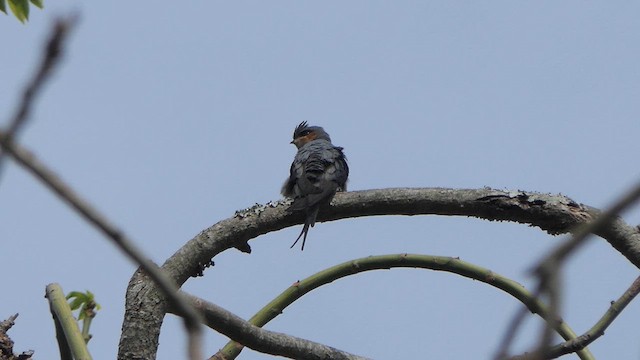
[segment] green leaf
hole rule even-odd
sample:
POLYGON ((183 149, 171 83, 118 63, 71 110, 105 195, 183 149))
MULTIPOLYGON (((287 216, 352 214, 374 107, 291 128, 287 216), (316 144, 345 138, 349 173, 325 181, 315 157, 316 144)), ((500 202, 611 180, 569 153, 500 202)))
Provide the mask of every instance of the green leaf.
POLYGON ((85 303, 87 302, 83 303, 81 308, 80 309, 79 313, 78 320, 82 320, 86 317, 87 303, 85 303))
POLYGON ((77 297, 79 298, 76 298, 72 301, 69 304, 70 309, 73 311, 73 310, 77 310, 79 308, 85 303, 84 300, 84 299, 77 297))
POLYGON ((86 293, 83 293, 75 291, 69 293, 66 297, 67 300, 73 299, 69 303, 71 310, 79 310, 79 314, 78 319, 80 320, 84 319, 89 311, 93 312, 94 311, 100 310, 100 305, 95 302, 95 298, 94 294, 87 290, 86 293))
POLYGON ((0 11, 1 11, 6 14, 7 14, 6 7, 6 1, 4 0, 0 0, 0 11))
POLYGON ((31 3, 35 6, 41 9, 43 9, 44 5, 43 6, 43 1, 41 0, 30 0, 31 3))
POLYGON ((9 6, 12 12, 17 19, 23 23, 24 23, 28 20, 29 12, 29 0, 9 0, 9 6))
POLYGON ((67 300, 74 298, 73 299, 69 304, 71 310, 77 310, 87 302, 89 301, 88 296, 82 293, 74 291, 69 293, 66 298, 67 298, 67 300))
POLYGON ((67 300, 72 298, 75 297, 84 297, 85 295, 86 294, 76 291, 71 291, 73 292, 69 292, 66 297, 67 300))

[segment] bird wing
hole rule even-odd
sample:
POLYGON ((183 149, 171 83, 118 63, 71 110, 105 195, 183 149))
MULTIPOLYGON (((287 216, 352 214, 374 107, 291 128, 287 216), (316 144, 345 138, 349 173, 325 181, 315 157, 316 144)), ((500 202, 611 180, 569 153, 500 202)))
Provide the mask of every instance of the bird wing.
POLYGON ((283 185, 281 191, 281 193, 283 196, 292 198, 295 197, 295 193, 294 188, 297 181, 297 174, 298 172, 296 168, 296 164, 294 160, 290 168, 290 175, 283 185))
POLYGON ((298 237, 291 247, 295 246, 302 236, 302 251, 305 244, 309 228, 314 226, 319 209, 322 204, 330 202, 337 191, 346 191, 346 185, 349 169, 341 147, 334 147, 328 140, 320 139, 303 145, 298 151, 290 169, 290 175, 283 185, 282 190, 283 195, 295 199, 289 209, 293 211, 304 211, 306 215, 303 228, 298 237))
POLYGON ((327 169, 327 173, 329 174, 332 179, 338 186, 337 191, 347 191, 347 181, 349 173, 349 168, 342 147, 333 147, 333 157, 334 159, 332 167, 327 169))
POLYGON ((298 210, 307 209, 325 201, 330 201, 336 191, 345 189, 348 175, 348 167, 343 153, 340 148, 332 146, 328 141, 316 141, 300 149, 301 150, 296 157, 292 166, 292 170, 295 175, 295 182, 291 188, 294 195, 294 202, 292 206, 292 210, 298 210))

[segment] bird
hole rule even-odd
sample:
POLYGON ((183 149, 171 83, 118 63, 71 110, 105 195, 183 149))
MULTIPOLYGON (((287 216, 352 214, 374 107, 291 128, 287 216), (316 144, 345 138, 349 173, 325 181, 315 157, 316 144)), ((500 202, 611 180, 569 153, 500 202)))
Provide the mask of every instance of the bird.
POLYGON ((292 249, 301 238, 303 238, 301 250, 304 248, 309 228, 314 226, 318 212, 321 206, 330 203, 336 192, 347 191, 347 181, 349 173, 349 168, 342 147, 334 146, 329 135, 321 126, 309 126, 307 122, 303 121, 294 130, 292 143, 297 147, 297 152, 290 168, 290 175, 282 187, 281 192, 285 197, 292 198, 293 202, 287 210, 292 211, 305 211, 305 221, 301 232, 291 247, 292 249))

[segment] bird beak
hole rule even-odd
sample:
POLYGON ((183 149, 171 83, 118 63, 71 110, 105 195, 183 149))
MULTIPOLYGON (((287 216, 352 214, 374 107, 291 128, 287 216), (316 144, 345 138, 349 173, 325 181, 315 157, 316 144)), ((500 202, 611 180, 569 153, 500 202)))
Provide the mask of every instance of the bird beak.
POLYGON ((290 143, 290 144, 294 144, 295 139, 294 141, 293 139, 290 143))

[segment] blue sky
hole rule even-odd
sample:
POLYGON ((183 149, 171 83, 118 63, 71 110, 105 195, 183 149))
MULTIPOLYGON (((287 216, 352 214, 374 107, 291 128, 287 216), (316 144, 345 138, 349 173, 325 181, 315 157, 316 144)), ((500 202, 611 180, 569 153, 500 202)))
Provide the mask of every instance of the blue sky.
MULTIPOLYGON (((637 162, 640 107, 639 4, 631 2, 474 2, 366 1, 338 2, 221 2, 165 3, 138 1, 120 7, 109 3, 59 0, 32 11, 30 23, 22 25, 12 17, 0 17, 3 50, 0 59, 0 120, 4 125, 36 63, 53 16, 74 12, 81 15, 63 62, 37 102, 36 109, 20 140, 137 242, 159 264, 200 231, 246 207, 276 199, 296 150, 289 142, 294 126, 304 120, 324 127, 350 159, 350 190, 396 187, 500 188, 565 194, 582 203, 602 208, 640 178, 637 162)), ((417 270, 392 270, 359 275, 334 283, 302 298, 266 327, 378 359, 407 358, 490 358, 519 304, 488 286, 451 275, 417 270)), ((216 266, 183 288, 247 318, 296 280, 344 261, 370 255, 406 252, 460 257, 532 286, 526 270, 562 239, 525 226, 463 218, 423 216, 361 218, 318 224, 310 233, 304 253, 288 248, 300 230, 298 226, 253 239, 251 256, 230 249, 215 259, 216 266)), ((10 333, 18 350, 34 349, 41 359, 57 356, 53 326, 43 294, 46 283, 59 282, 66 291, 90 289, 103 307, 93 325, 90 349, 96 359, 115 358, 124 308, 124 291, 134 267, 106 240, 21 169, 11 163, 0 181, 0 259, 6 272, 0 319, 19 311, 20 316, 10 333)), ((637 276, 639 271, 603 240, 594 238, 566 266, 565 318, 578 334, 588 329, 637 276)), ((590 349, 599 358, 634 359, 640 357, 637 323, 640 306, 633 302, 590 349)), ((183 358, 185 339, 180 321, 169 315, 162 330, 158 359, 183 358)), ((540 322, 529 321, 515 349, 527 350, 540 322)), ((206 349, 209 356, 225 343, 224 337, 208 331, 206 349)), ((639 211, 624 214, 630 224, 638 223, 639 211)), ((270 357, 247 351, 245 359, 265 359, 270 357)))

